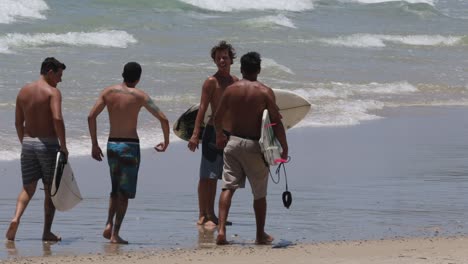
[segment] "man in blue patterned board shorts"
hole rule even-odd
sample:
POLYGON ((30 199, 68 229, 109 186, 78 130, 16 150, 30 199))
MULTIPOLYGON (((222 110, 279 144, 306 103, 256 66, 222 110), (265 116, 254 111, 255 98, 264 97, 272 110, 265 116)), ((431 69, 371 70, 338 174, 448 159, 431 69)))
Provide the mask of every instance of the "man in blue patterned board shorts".
POLYGON ((129 198, 135 198, 138 173, 140 162, 140 151, 139 140, 130 138, 129 139, 117 138, 109 138, 107 145, 107 155, 111 178, 112 186, 111 196, 115 196, 119 193, 125 194, 129 198))
POLYGON ((102 161, 103 153, 99 146, 97 138, 97 116, 107 107, 109 115, 110 129, 107 147, 107 154, 112 186, 107 222, 102 236, 112 243, 126 244, 128 242, 119 236, 120 228, 128 207, 128 199, 135 198, 138 173, 140 162, 140 151, 139 140, 137 132, 137 124, 139 112, 143 106, 155 117, 160 121, 164 136, 164 141, 155 146, 155 150, 159 152, 164 152, 169 144, 169 123, 165 115, 147 94, 135 86, 139 83, 142 70, 140 65, 135 62, 129 62, 124 67, 122 75, 124 81, 120 84, 110 86, 104 89, 99 96, 88 117, 88 121, 92 144, 92 157, 97 160, 102 161))
MULTIPOLYGON (((199 182, 198 187, 199 211, 198 225, 203 225, 207 227, 215 227, 218 223, 218 219, 214 211, 214 207, 216 195, 217 182, 221 177, 223 165, 223 155, 222 150, 217 149, 215 145, 216 139, 212 118, 210 117, 207 123, 202 136, 202 157, 200 167, 199 182)), ((217 67, 217 71, 214 75, 207 78, 204 83, 202 88, 199 108, 195 122, 193 132, 188 144, 188 148, 194 152, 198 147, 201 131, 201 125, 204 120, 205 114, 210 106, 212 114, 217 109, 221 97, 226 87, 237 81, 239 79, 230 73, 231 65, 233 64, 236 54, 233 46, 225 41, 221 41, 211 49, 211 57, 217 67)))
POLYGON ((57 89, 57 85, 61 80, 62 74, 67 66, 50 56, 42 62, 40 74, 40 78, 36 81, 25 85, 18 93, 16 104, 15 124, 19 140, 22 144, 21 157, 21 167, 23 187, 18 197, 15 214, 6 233, 7 240, 14 240, 16 235, 21 218, 36 189, 38 180, 42 178, 45 194, 44 206, 45 218, 42 240, 47 241, 57 241, 62 239, 51 232, 51 228, 55 212, 55 208, 50 195, 50 189, 55 168, 56 155, 59 150, 68 155, 65 137, 65 129, 61 109, 61 92, 57 89))
POLYGON ((228 244, 226 237, 226 221, 234 192, 238 188, 243 188, 247 178, 252 188, 253 200, 257 228, 256 237, 256 244, 270 244, 274 239, 264 231, 266 216, 266 200, 268 176, 268 169, 263 157, 258 140, 261 134, 261 123, 264 109, 268 110, 271 121, 277 124, 273 128, 275 134, 283 149, 281 157, 286 159, 288 155, 288 146, 284 129, 272 89, 257 81, 257 77, 260 72, 260 55, 255 52, 249 52, 241 57, 241 70, 243 79, 227 87, 222 97, 214 118, 216 130, 216 141, 218 148, 224 149, 223 185, 219 203, 219 216, 218 235, 216 241, 218 245, 228 244), (229 138, 224 135, 222 128, 224 116, 231 116, 229 125, 231 134, 229 138))

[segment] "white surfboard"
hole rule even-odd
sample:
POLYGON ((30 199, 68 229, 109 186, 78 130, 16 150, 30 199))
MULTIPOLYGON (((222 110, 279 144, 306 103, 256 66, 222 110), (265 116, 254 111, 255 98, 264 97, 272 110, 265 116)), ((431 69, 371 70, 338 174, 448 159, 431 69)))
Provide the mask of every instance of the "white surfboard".
POLYGON ((305 98, 298 94, 288 90, 278 89, 273 89, 276 99, 276 103, 279 109, 279 111, 282 117, 282 122, 285 128, 286 129, 290 129, 302 120, 307 114, 310 111, 311 105, 305 98))
POLYGON ((51 190, 51 198, 53 203, 57 210, 62 211, 66 211, 71 209, 79 203, 82 199, 82 197, 75 178, 69 161, 65 161, 64 153, 58 152, 56 160, 56 164, 51 190))
POLYGON ((282 149, 281 145, 275 136, 273 129, 274 124, 270 123, 269 113, 267 109, 263 110, 262 122, 261 135, 259 140, 260 146, 266 162, 270 165, 276 165, 281 163, 281 157, 282 149))
MULTIPOLYGON (((298 94, 288 90, 278 89, 273 89, 278 107, 282 116, 282 121, 285 129, 289 129, 301 121, 308 113, 311 107, 310 103, 305 98, 298 94)), ((174 133, 180 138, 187 141, 189 140, 192 134, 198 108, 198 104, 190 108, 183 114, 182 114, 174 124, 173 129, 174 133)), ((211 109, 208 108, 205 115, 204 122, 207 123, 211 115, 211 109)))

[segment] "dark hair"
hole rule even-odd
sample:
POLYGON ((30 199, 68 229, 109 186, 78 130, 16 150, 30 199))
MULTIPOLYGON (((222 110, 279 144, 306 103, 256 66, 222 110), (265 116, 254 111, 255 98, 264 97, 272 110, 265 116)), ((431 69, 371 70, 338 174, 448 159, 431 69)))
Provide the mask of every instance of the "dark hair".
POLYGON ((46 75, 51 69, 53 72, 57 72, 60 69, 65 70, 66 68, 65 64, 62 63, 53 57, 47 57, 42 63, 40 73, 42 75, 46 75))
POLYGON ((231 60, 231 64, 233 64, 235 57, 236 59, 236 54, 235 50, 232 46, 232 45, 227 43, 227 42, 223 40, 219 42, 218 45, 214 46, 211 50, 211 57, 214 61, 216 53, 216 52, 220 50, 228 50, 229 56, 231 60))
POLYGON ((241 71, 245 74, 253 74, 258 73, 258 72, 261 68, 261 58, 259 53, 255 52, 248 52, 241 57, 241 71))
POLYGON ((141 76, 142 70, 141 65, 136 62, 127 62, 129 63, 125 64, 122 76, 124 78, 124 82, 128 83, 132 83, 139 80, 141 76))

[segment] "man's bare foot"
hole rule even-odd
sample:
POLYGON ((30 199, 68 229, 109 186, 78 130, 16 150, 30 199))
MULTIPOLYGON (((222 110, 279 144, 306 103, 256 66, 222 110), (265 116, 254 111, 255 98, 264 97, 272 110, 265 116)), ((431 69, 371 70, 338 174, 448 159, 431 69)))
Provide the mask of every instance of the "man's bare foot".
POLYGON ((202 216, 198 218, 200 219, 197 221, 197 225, 203 225, 205 222, 205 218, 206 217, 202 216))
POLYGON ((204 227, 209 228, 213 228, 217 226, 217 223, 213 222, 215 221, 208 220, 204 223, 204 227))
POLYGON ((58 242, 56 241, 61 241, 61 237, 57 236, 51 232, 47 232, 49 233, 44 233, 42 239, 44 241, 53 241, 58 242))
POLYGON ((271 244, 274 239, 273 237, 264 232, 262 236, 261 237, 257 237, 256 242, 257 245, 266 245, 271 244))
POLYGON ((218 234, 216 241, 216 244, 219 245, 228 245, 229 243, 226 239, 225 235, 218 234))
POLYGON ((111 237, 110 239, 110 243, 117 244, 128 244, 128 241, 124 240, 119 236, 114 236, 116 237, 111 237))
POLYGON ((113 226, 111 224, 107 224, 104 230, 102 236, 103 234, 103 237, 107 239, 111 239, 112 231, 113 226))
POLYGON ((16 234, 19 224, 19 222, 17 221, 11 221, 11 222, 6 234, 6 239, 12 241, 16 240, 15 239, 16 234))
MULTIPOLYGON (((205 223, 205 226, 207 222, 211 222, 215 225, 218 225, 219 223, 219 219, 216 216, 212 217, 208 217, 205 223)), ((226 226, 232 226, 232 222, 228 221, 226 221, 226 226)))

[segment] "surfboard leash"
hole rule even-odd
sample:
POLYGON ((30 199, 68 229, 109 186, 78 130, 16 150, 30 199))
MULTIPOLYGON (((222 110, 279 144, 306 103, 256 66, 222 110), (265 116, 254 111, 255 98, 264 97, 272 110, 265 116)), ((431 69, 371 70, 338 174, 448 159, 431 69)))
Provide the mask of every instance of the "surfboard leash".
POLYGON ((283 169, 285 180, 286 186, 286 190, 283 192, 282 197, 283 204, 288 210, 292 203, 292 195, 289 191, 288 188, 287 175, 285 167, 285 164, 290 162, 291 158, 289 155, 287 160, 281 160, 281 161, 276 169, 275 173, 277 176, 277 180, 274 179, 269 169, 269 173, 272 180, 277 185, 280 181, 281 168, 283 169))

